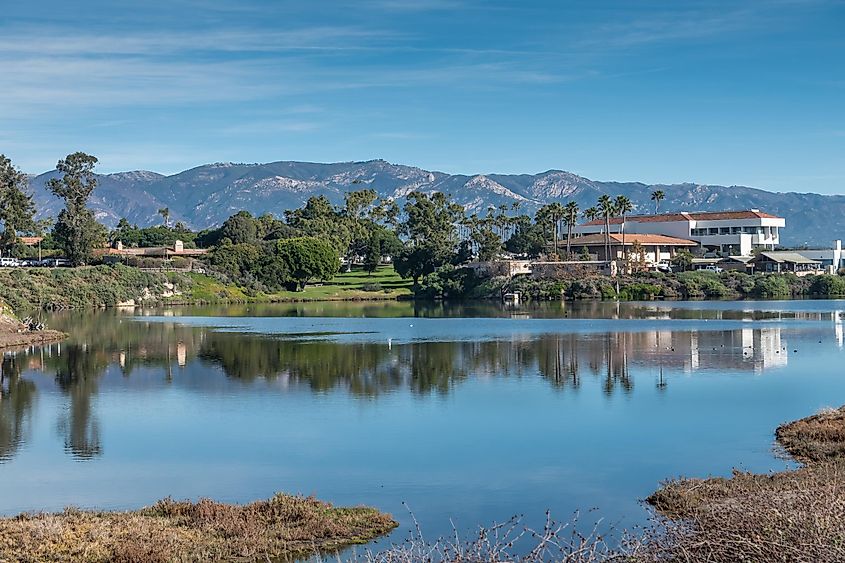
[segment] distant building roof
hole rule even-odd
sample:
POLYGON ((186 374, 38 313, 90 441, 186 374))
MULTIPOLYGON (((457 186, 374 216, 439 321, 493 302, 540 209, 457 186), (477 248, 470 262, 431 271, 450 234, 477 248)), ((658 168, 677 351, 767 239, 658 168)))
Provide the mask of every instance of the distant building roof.
POLYGON ((750 261, 754 259, 754 256, 728 256, 721 259, 722 262, 739 262, 745 264, 749 263, 750 261))
MULTIPOLYGON (((624 235, 616 233, 611 233, 609 237, 612 244, 619 245, 623 243, 623 237, 625 246, 630 246, 636 243, 646 246, 698 246, 697 242, 690 240, 656 234, 635 234, 633 233, 624 235)), ((605 234, 591 234, 572 239, 572 245, 577 246, 599 246, 605 244, 605 234)))
POLYGON ((811 264, 820 264, 820 262, 808 258, 796 252, 790 251, 763 251, 765 252, 760 252, 758 256, 754 258, 755 262, 763 258, 770 261, 780 263, 811 264))
MULTIPOLYGON (((655 222, 702 221, 728 220, 745 219, 761 219, 766 218, 775 219, 779 219, 780 217, 757 210, 732 211, 704 212, 683 212, 652 215, 638 215, 626 216, 626 221, 644 223, 655 222)), ((582 224, 582 226, 601 226, 605 224, 604 219, 598 219, 582 224)), ((622 224, 622 217, 611 217, 610 224, 622 224)))

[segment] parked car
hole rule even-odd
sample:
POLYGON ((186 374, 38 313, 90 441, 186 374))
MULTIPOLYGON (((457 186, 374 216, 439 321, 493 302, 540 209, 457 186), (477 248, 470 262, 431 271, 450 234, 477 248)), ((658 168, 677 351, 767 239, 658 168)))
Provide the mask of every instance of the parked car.
POLYGON ((717 273, 719 273, 723 272, 723 268, 720 267, 712 264, 711 265, 707 265, 704 269, 705 271, 709 271, 717 273))
POLYGON ((660 263, 652 264, 650 268, 651 271, 655 272, 672 273, 672 268, 668 263, 662 262, 660 263))
POLYGON ((21 265, 19 260, 15 258, 7 257, 5 258, 0 258, 0 267, 17 267, 21 265))

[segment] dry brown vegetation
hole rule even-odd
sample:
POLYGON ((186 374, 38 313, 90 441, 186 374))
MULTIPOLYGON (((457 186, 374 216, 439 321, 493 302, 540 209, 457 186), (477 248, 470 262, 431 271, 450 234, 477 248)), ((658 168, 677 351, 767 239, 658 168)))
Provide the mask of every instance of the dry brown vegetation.
POLYGON ((807 465, 796 470, 765 475, 737 472, 730 478, 684 479, 669 482, 649 498, 648 502, 669 519, 639 542, 635 560, 652 561, 698 561, 731 562, 737 561, 840 562, 845 560, 845 408, 823 412, 779 427, 776 432, 779 443, 787 452, 807 465))
POLYGON ((795 459, 806 464, 812 464, 839 459, 845 459, 845 407, 838 409, 826 409, 812 416, 782 425, 776 431, 776 437, 779 444, 795 459))
POLYGON ((392 530, 397 524, 390 516, 367 507, 339 508, 312 498, 279 494, 270 499, 245 505, 224 504, 208 500, 196 502, 163 500, 151 507, 133 512, 93 512, 70 509, 54 514, 26 514, 0 520, 0 561, 28 563, 76 561, 90 563, 157 563, 215 561, 264 562, 336 549, 349 544, 363 543, 392 530))

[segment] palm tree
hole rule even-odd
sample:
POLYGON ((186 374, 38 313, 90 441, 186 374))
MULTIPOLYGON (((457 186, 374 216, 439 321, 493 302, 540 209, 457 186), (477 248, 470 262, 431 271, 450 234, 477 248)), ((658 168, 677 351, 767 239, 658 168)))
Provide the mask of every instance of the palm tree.
MULTIPOLYGON (((627 250, 625 236, 625 219, 627 214, 633 210, 633 206, 631 200, 627 197, 623 195, 618 195, 615 200, 614 205, 616 213, 620 215, 622 219, 621 229, 622 233, 623 259, 627 261, 627 250)), ((627 263, 626 268, 627 270, 627 263)))
POLYGON ((158 214, 162 216, 164 221, 164 226, 168 228, 170 213, 169 207, 165 207, 158 210, 158 214))
POLYGON ((599 218, 600 214, 599 210, 595 207, 590 207, 583 212, 583 217, 588 221, 594 221, 599 218))
POLYGON ((660 190, 655 190, 651 195, 651 200, 655 202, 655 214, 657 214, 659 210, 659 202, 665 199, 665 195, 664 191, 660 190))
POLYGON ((610 262, 610 219, 616 212, 614 201, 606 193, 598 199, 598 208, 599 212, 604 219, 605 225, 605 259, 610 262))
POLYGON ((564 222, 567 228, 567 259, 572 260, 571 248, 572 232, 573 227, 576 225, 579 213, 579 209, 578 204, 574 201, 570 201, 564 208, 564 222))
POLYGON ((558 245, 558 223, 564 214, 564 207, 559 203, 555 202, 546 205, 539 209, 536 215, 536 222, 548 221, 551 224, 554 244, 554 253, 557 257, 558 245))

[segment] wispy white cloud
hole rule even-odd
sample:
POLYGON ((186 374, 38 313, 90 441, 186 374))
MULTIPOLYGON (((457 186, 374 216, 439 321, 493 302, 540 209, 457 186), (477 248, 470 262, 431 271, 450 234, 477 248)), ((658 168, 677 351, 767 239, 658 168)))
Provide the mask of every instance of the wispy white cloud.
POLYGON ((125 33, 84 33, 58 28, 0 29, 5 32, 0 36, 0 51, 6 55, 35 54, 41 56, 85 56, 98 57, 118 55, 174 56, 204 52, 223 53, 261 53, 309 51, 345 51, 378 47, 387 40, 395 42, 402 38, 400 33, 390 31, 352 27, 317 26, 297 29, 273 30, 254 28, 215 29, 183 31, 177 30, 149 32, 137 31, 125 33))

